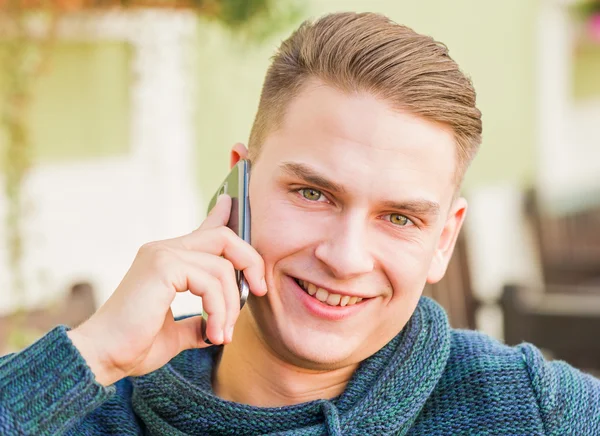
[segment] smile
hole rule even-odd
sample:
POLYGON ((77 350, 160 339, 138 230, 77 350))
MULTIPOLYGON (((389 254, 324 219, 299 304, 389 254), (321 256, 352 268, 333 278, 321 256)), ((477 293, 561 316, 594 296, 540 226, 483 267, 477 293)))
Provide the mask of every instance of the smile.
POLYGON ((351 297, 347 295, 343 295, 332 293, 309 282, 294 278, 294 281, 307 293, 323 303, 333 306, 338 306, 342 307, 354 305, 362 301, 364 299, 356 296, 351 297))

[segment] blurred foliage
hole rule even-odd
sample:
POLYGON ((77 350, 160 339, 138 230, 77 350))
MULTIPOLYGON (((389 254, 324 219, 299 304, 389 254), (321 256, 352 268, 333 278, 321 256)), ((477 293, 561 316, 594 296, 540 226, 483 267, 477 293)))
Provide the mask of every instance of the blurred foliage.
POLYGON ((124 9, 145 8, 191 10, 197 12, 200 16, 217 21, 237 34, 242 34, 258 40, 277 32, 288 24, 301 16, 304 1, 298 0, 0 0, 0 9, 13 15, 24 13, 29 14, 39 12, 62 15, 82 11, 95 11, 111 9, 124 9))
POLYGON ((600 0, 581 0, 570 5, 570 12, 573 18, 579 22, 579 28, 577 29, 579 34, 579 43, 588 41, 596 44, 600 44, 600 0))
POLYGON ((571 5, 571 11, 577 16, 582 19, 585 19, 593 15, 600 13, 600 0, 580 0, 571 5))
POLYGON ((233 30, 233 34, 242 37, 247 41, 259 42, 287 28, 290 24, 299 20, 302 15, 304 2, 297 0, 194 0, 203 16, 221 23, 228 28, 233 30))
POLYGON ((21 270, 21 260, 23 255, 22 232, 22 219, 23 212, 22 185, 31 166, 32 157, 28 127, 28 118, 33 78, 38 75, 43 63, 43 54, 47 49, 56 27, 49 22, 48 38, 42 41, 36 40, 27 35, 26 25, 22 15, 9 4, 5 4, 0 17, 2 36, 2 47, 0 60, 2 84, 1 116, 0 121, 4 136, 3 149, 5 156, 2 172, 4 176, 4 189, 7 201, 6 228, 8 256, 8 266, 13 278, 12 288, 18 299, 22 297, 24 286, 21 270))
POLYGON ((260 41, 282 30, 299 17, 302 9, 301 0, 0 0, 0 93, 0 143, 3 147, 1 152, 5 153, 4 166, 0 171, 4 176, 7 205, 6 227, 9 268, 13 276, 12 289, 21 308, 25 300, 26 285, 21 269, 23 254, 23 234, 24 202, 22 188, 33 162, 29 129, 29 111, 34 83, 45 71, 56 37, 60 18, 82 12, 101 12, 107 10, 131 10, 142 8, 188 10, 196 13, 201 17, 218 22, 247 42, 260 41), (34 22, 39 25, 36 32, 32 32, 30 25, 34 22))

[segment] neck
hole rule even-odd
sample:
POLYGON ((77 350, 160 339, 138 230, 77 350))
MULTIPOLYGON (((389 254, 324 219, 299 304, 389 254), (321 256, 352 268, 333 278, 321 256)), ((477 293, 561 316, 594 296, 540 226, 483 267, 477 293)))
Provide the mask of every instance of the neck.
POLYGON ((259 337, 256 325, 252 321, 248 309, 241 313, 236 325, 233 341, 223 348, 222 354, 216 365, 213 387, 215 394, 222 399, 258 407, 280 407, 303 403, 319 399, 331 399, 341 394, 355 371, 356 366, 324 371, 308 370, 287 362, 279 356, 259 337))

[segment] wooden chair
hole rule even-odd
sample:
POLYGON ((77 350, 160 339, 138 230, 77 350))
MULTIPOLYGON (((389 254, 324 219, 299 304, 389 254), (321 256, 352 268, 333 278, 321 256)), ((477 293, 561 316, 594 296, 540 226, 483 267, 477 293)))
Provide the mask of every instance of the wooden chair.
MULTIPOLYGON (((558 216, 550 216, 543 212, 535 190, 530 190, 526 196, 525 213, 532 227, 541 263, 543 282, 549 284, 600 285, 600 207, 591 207, 586 210, 581 210, 558 216)), ((592 290, 593 286, 584 289, 592 290)))
POLYGON ((527 341, 549 352, 552 357, 564 360, 579 368, 590 371, 600 371, 600 342, 597 335, 600 330, 600 208, 595 207, 557 216, 543 213, 536 194, 533 190, 528 193, 525 208, 526 216, 532 226, 541 262, 543 285, 538 290, 515 284, 506 284, 501 301, 504 318, 504 334, 506 343, 512 345, 527 341))
POLYGON ((580 369, 600 373, 600 341, 597 336, 600 331, 600 290, 575 291, 569 286, 558 287, 550 292, 542 292, 514 285, 506 285, 504 290, 501 302, 504 318, 504 339, 507 344, 514 345, 524 342, 529 342, 546 351, 554 358, 563 360, 580 369))

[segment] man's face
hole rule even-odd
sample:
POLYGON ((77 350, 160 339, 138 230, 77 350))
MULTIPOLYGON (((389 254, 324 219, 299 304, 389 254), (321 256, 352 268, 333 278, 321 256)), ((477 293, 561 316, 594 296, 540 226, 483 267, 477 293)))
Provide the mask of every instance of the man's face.
POLYGON ((340 367, 360 362, 384 346, 404 327, 416 307, 426 281, 435 282, 442 276, 465 212, 464 200, 452 201, 455 190, 455 144, 450 130, 404 112, 400 112, 365 93, 349 95, 315 81, 309 83, 289 106, 280 129, 268 136, 253 167, 250 186, 252 242, 265 261, 268 292, 265 298, 252 298, 249 304, 258 333, 271 349, 288 362, 307 368, 319 369, 340 367))

